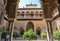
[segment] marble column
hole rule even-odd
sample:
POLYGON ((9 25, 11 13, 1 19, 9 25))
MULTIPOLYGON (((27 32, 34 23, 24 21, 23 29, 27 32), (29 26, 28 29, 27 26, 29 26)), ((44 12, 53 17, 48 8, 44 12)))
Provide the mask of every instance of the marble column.
POLYGON ((47 41, 50 41, 49 32, 49 25, 47 21, 46 22, 46 27, 47 37, 47 41))
POLYGON ((50 26, 50 35, 51 39, 50 37, 51 41, 53 41, 53 30, 52 25, 52 21, 49 22, 50 26))
POLYGON ((8 20, 9 24, 8 29, 9 41, 12 41, 13 40, 13 36, 14 26, 14 20, 8 20))
POLYGON ((47 38, 48 41, 53 41, 53 33, 52 22, 51 20, 47 21, 46 22, 46 26, 47 38))

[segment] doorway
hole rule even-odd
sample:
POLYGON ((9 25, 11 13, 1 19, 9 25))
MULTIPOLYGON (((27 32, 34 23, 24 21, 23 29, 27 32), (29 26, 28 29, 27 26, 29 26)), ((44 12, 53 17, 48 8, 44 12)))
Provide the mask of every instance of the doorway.
POLYGON ((32 22, 28 22, 27 25, 26 29, 27 31, 31 29, 34 31, 34 24, 32 22))

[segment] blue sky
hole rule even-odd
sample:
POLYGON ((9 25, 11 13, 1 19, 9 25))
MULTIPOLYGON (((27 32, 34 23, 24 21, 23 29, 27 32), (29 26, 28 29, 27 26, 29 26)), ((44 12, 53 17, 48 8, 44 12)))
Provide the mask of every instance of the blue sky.
POLYGON ((34 4, 37 4, 37 8, 40 8, 41 6, 39 0, 20 0, 19 4, 19 8, 23 8, 24 6, 26 9, 26 4, 32 4, 30 3, 34 4))

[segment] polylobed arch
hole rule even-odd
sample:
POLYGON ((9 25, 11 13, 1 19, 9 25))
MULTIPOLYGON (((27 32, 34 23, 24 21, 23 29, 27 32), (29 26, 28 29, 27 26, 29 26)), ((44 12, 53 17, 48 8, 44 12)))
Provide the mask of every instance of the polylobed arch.
POLYGON ((41 28, 39 27, 36 28, 36 33, 37 35, 41 35, 41 28))
POLYGON ((23 35, 25 30, 24 29, 23 27, 20 27, 19 33, 21 37, 23 35))
POLYGON ((30 29, 34 30, 34 24, 32 22, 28 22, 27 25, 26 30, 28 31, 30 29))

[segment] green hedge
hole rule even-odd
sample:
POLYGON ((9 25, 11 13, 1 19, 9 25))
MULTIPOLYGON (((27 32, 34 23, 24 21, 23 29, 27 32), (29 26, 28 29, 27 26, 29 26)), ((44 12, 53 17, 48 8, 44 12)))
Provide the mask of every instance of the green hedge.
POLYGON ((1 36, 2 38, 6 38, 7 32, 7 30, 5 29, 2 30, 2 35, 1 36))
POLYGON ((19 34, 18 32, 13 32, 13 37, 16 38, 20 35, 19 34))
POLYGON ((47 33, 43 32, 42 31, 41 36, 42 38, 46 38, 47 37, 47 33))
POLYGON ((23 34, 23 38, 26 39, 30 40, 35 39, 37 39, 37 36, 35 32, 31 29, 27 31, 23 34))
POLYGON ((55 39, 59 40, 60 38, 60 31, 54 31, 53 36, 55 39))

